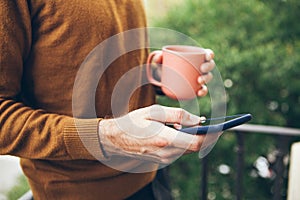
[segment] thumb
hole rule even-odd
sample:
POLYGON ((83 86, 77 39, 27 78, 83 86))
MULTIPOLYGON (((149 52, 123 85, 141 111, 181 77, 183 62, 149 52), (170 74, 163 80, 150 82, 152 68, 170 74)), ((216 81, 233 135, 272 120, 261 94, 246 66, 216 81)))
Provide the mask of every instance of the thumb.
POLYGON ((159 53, 155 54, 155 56, 153 58, 153 62, 157 64, 162 64, 163 57, 161 53, 159 53))
POLYGON ((168 107, 156 105, 149 107, 150 108, 150 112, 149 119, 151 120, 158 121, 164 123, 175 123, 187 126, 191 126, 199 124, 202 119, 198 116, 194 115, 183 109, 179 108, 168 107))

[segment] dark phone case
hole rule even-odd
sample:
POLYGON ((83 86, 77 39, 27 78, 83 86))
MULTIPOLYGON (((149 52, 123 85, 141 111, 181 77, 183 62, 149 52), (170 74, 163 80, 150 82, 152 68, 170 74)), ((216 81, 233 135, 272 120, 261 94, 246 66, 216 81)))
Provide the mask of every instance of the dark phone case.
POLYGON ((250 114, 245 114, 233 119, 225 122, 213 125, 201 126, 191 127, 180 129, 181 132, 184 132, 190 134, 195 134, 200 135, 210 133, 217 133, 231 128, 242 124, 247 122, 251 120, 252 119, 252 115, 250 114))

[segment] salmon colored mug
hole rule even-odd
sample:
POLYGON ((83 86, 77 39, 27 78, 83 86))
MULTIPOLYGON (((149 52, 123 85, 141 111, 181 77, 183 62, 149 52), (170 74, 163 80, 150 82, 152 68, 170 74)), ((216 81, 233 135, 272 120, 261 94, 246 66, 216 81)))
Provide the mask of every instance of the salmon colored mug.
POLYGON ((159 87, 161 87, 162 90, 168 97, 179 100, 186 100, 195 98, 197 96, 197 92, 201 89, 201 85, 196 81, 201 74, 200 69, 201 64, 205 62, 205 50, 202 48, 194 46, 174 45, 170 45, 168 46, 164 46, 161 51, 155 51, 150 54, 147 61, 147 76, 150 83, 159 87), (162 67, 161 80, 160 82, 154 79, 152 75, 151 69, 151 65, 153 57, 158 54, 162 54, 162 67))

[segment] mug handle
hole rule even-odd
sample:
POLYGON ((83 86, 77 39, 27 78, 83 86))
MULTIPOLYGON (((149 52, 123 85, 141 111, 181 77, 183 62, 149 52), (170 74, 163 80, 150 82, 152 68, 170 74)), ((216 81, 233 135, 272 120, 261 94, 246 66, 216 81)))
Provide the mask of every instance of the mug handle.
POLYGON ((152 75, 151 68, 152 60, 154 56, 158 54, 162 54, 162 51, 158 50, 156 51, 154 51, 148 56, 146 69, 147 77, 150 82, 151 83, 157 86, 161 87, 162 85, 162 83, 154 79, 152 75))

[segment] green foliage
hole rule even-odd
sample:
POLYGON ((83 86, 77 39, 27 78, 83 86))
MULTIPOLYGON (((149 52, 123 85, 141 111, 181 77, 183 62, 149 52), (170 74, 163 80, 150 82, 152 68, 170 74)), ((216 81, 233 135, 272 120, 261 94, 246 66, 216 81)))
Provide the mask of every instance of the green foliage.
POLYGON ((170 168, 169 174, 171 178, 170 181, 171 186, 172 190, 172 194, 174 198, 179 200, 184 199, 198 199, 200 187, 201 171, 201 162, 198 158, 196 154, 192 154, 190 155, 184 156, 182 157, 174 163, 174 167, 175 166, 181 169, 180 170, 176 170, 175 171, 173 167, 170 168))
POLYGON ((203 1, 193 0, 187 0, 183 5, 175 7, 168 13, 167 17, 155 25, 168 28, 184 33, 197 41, 203 46, 213 49, 216 55, 215 59, 218 69, 221 73, 223 80, 229 80, 233 83, 232 87, 228 87, 227 91, 229 99, 228 104, 228 113, 245 112, 251 112, 255 116, 253 122, 257 123, 299 127, 299 123, 294 120, 299 118, 299 108, 295 107, 299 102, 300 80, 298 77, 300 73, 300 69, 298 66, 300 63, 300 44, 298 30, 294 31, 294 26, 287 29, 281 29, 288 24, 295 25, 300 16, 298 18, 286 17, 290 14, 300 14, 289 11, 291 7, 299 7, 299 3, 294 2, 295 6, 290 1, 268 2, 254 0, 248 1, 234 0, 230 1, 208 0, 203 1), (277 10, 281 11, 279 17, 277 10), (277 6, 281 9, 273 9, 277 6))
POLYGON ((27 180, 25 176, 21 175, 18 179, 18 181, 16 185, 7 193, 7 196, 9 200, 15 200, 19 198, 28 191, 30 190, 27 180))
MULTIPOLYGON (((250 123, 292 127, 300 127, 299 119, 300 115, 300 28, 298 25, 300 2, 296 0, 251 0, 247 1, 239 0, 186 0, 181 4, 170 9, 165 17, 156 21, 155 26, 167 28, 181 32, 191 37, 204 47, 213 49, 215 53, 215 60, 225 85, 228 99, 227 113, 231 114, 251 112, 255 118, 250 123)), ((233 134, 225 133, 209 155, 210 161, 209 166, 210 170, 209 177, 209 199, 234 199, 234 172, 224 175, 217 172, 220 165, 225 164, 235 170, 235 148, 236 142, 233 134)), ((270 187, 272 180, 263 179, 250 176, 253 163, 259 155, 266 155, 275 150, 275 137, 253 134, 245 136, 245 165, 247 169, 243 185, 252 185, 244 192, 245 199, 270 199, 270 187)), ((176 176, 172 181, 179 199, 199 199, 193 190, 199 191, 199 185, 191 186, 200 172, 197 155, 193 157, 182 158, 170 167, 171 173, 176 176), (182 168, 188 168, 185 163, 195 165, 191 176, 186 177, 187 171, 182 174, 182 168)), ((176 102, 172 102, 164 97, 160 97, 159 102, 165 105, 176 106, 176 102)), ((200 99, 201 109, 208 113, 207 109, 203 107, 209 99, 200 99)))

